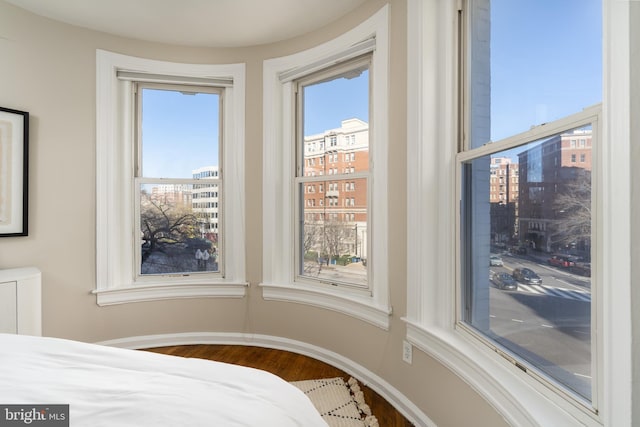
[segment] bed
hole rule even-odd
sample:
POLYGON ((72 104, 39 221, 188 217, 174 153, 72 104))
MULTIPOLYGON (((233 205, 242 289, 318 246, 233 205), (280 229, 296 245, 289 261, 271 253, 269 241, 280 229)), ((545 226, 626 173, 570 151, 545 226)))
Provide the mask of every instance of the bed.
POLYGON ((7 334, 0 334, 0 404, 40 405, 45 404, 68 404, 70 425, 74 427, 127 426, 199 426, 232 427, 236 426, 269 427, 303 426, 308 427, 328 427, 312 404, 300 390, 278 377, 265 371, 218 362, 115 348, 60 339, 7 334))

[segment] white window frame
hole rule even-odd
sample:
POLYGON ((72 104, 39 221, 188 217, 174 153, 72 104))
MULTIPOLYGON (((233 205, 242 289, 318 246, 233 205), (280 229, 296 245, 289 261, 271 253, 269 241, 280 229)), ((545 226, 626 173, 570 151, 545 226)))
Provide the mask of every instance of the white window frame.
MULTIPOLYGON (((135 163, 134 169, 138 173, 134 178, 134 229, 141 229, 141 185, 148 184, 157 185, 160 181, 166 184, 183 185, 187 183, 195 188, 195 185, 210 185, 209 189, 214 188, 224 188, 224 180, 220 180, 219 174, 208 171, 199 178, 170 178, 150 177, 140 173, 143 169, 142 129, 137 125, 135 141, 137 148, 134 155, 135 163)), ((195 85, 179 85, 150 82, 136 82, 138 88, 133 88, 136 107, 135 113, 136 117, 135 122, 142 123, 141 113, 144 107, 142 94, 145 89, 179 92, 183 90, 194 94, 199 93, 216 94, 219 98, 218 105, 224 106, 224 88, 195 85)), ((175 281, 175 274, 156 275, 156 274, 145 275, 141 274, 141 262, 136 262, 134 285, 138 286, 150 283, 163 284, 170 284, 175 281)), ((205 273, 199 272, 200 277, 205 274, 224 277, 224 256, 226 251, 225 236, 219 233, 218 238, 218 258, 219 267, 217 271, 205 273)), ((199 195, 196 210, 213 208, 211 201, 202 202, 199 200, 214 198, 224 204, 223 199, 218 199, 218 191, 198 192, 193 191, 192 195, 199 195)), ((134 244, 134 257, 137 261, 142 259, 142 249, 140 244, 134 244)), ((221 126, 218 126, 219 146, 216 154, 220 156, 223 143, 221 136, 221 126)), ((210 217, 218 218, 217 212, 212 212, 210 217)), ((221 221, 212 224, 216 230, 221 221)), ((223 165, 217 165, 218 169, 223 171, 223 165)), ((215 120, 220 119, 220 115, 215 120)), ((220 227, 223 231, 225 227, 220 227)))
POLYGON ((602 344, 596 355, 602 375, 599 412, 595 418, 581 408, 515 369, 510 362, 471 339, 456 327, 456 277, 455 234, 457 217, 455 159, 459 118, 462 108, 458 101, 458 10, 460 3, 447 0, 408 0, 407 145, 408 178, 407 251, 407 340, 448 367, 488 401, 511 425, 526 426, 633 426, 631 395, 636 386, 632 381, 632 340, 630 258, 630 162, 620 160, 630 158, 630 100, 633 95, 630 74, 630 2, 604 0, 603 21, 604 68, 601 146, 597 181, 601 212, 596 229, 600 230, 598 250, 603 254, 597 280, 617 286, 603 286, 597 314, 602 326, 600 334, 602 344))
POLYGON ((162 83, 223 85, 224 89, 222 136, 222 163, 226 169, 224 185, 225 202, 222 207, 224 218, 244 218, 245 201, 244 190, 244 146, 245 64, 216 65, 175 63, 134 57, 97 49, 96 56, 96 286, 94 292, 99 306, 132 302, 179 298, 218 297, 244 297, 247 285, 245 267, 245 225, 242 220, 224 222, 225 256, 224 277, 212 275, 166 276, 153 280, 145 279, 144 284, 136 283, 136 265, 134 235, 135 192, 134 183, 135 105, 131 88, 132 81, 149 81, 162 83))
MULTIPOLYGON (((296 135, 296 157, 304 152, 304 136, 302 132, 304 127, 305 113, 303 103, 304 88, 339 78, 356 70, 365 70, 371 75, 372 62, 370 53, 360 57, 329 66, 309 76, 304 76, 293 82, 297 86, 296 135)), ((367 283, 363 284, 339 279, 333 280, 326 278, 315 278, 298 270, 293 278, 296 283, 313 283, 317 285, 349 287, 355 291, 370 292, 371 272, 372 263, 366 264, 367 283)), ((304 158, 296 158, 296 165, 297 173, 293 183, 295 196, 294 200, 295 206, 302 206, 299 197, 298 186, 309 182, 314 183, 319 182, 312 178, 304 177, 304 168, 300 166, 304 158)), ((339 191, 339 187, 343 187, 346 179, 345 174, 349 174, 349 167, 344 167, 341 172, 341 177, 338 168, 330 169, 329 175, 335 175, 333 179, 340 182, 328 183, 334 187, 334 191, 339 191)), ((369 184, 373 175, 371 161, 366 169, 359 172, 356 178, 367 182, 366 188, 372 188, 369 184)), ((349 198, 344 196, 344 188, 342 188, 342 197, 332 200, 335 206, 347 207, 352 206, 349 198), (338 203, 340 198, 344 200, 342 204, 338 203)), ((303 213, 298 209, 294 209, 294 220, 297 225, 294 232, 298 236, 302 233, 300 217, 303 213)), ((302 251, 300 238, 295 238, 296 265, 300 266, 302 262, 301 257, 302 251)), ((328 153, 331 163, 340 163, 340 157, 338 152, 328 153)), ((369 208, 372 204, 367 201, 366 208, 367 225, 372 223, 372 216, 369 208)), ((371 111, 370 93, 367 93, 367 112, 371 111)), ((371 137, 366 151, 370 152, 375 142, 371 137)), ((337 215, 340 219, 346 221, 344 213, 337 215)), ((306 206, 315 207, 315 200, 306 206)), ((370 200, 371 196, 367 191, 366 200, 370 200)), ((365 251, 370 254, 370 247, 365 251)), ((344 159, 350 154, 345 153, 344 159)), ((350 173, 353 174, 353 166, 350 173)))
POLYGON ((360 319, 387 330, 391 312, 388 281, 388 231, 387 194, 388 172, 387 163, 388 141, 388 86, 389 48, 388 31, 389 9, 388 4, 357 27, 330 41, 316 47, 288 56, 266 60, 263 65, 264 99, 263 198, 272 202, 263 204, 263 295, 265 299, 302 303, 337 311, 360 319), (366 294, 339 287, 335 289, 296 281, 294 208, 295 136, 294 126, 296 118, 293 91, 293 80, 323 69, 336 62, 354 58, 372 50, 371 97, 373 102, 370 135, 374 143, 370 149, 370 160, 373 165, 371 180, 371 217, 370 221, 371 259, 377 260, 371 264, 370 292, 366 294))
MULTIPOLYGON (((591 189, 593 230, 591 240, 593 244, 592 258, 594 266, 591 287, 592 302, 591 307, 591 339, 592 402, 587 401, 556 379, 545 373, 525 360, 517 353, 506 349, 486 335, 476 331, 472 325, 473 319, 463 319, 463 300, 472 297, 465 294, 463 280, 465 266, 462 266, 463 248, 456 247, 456 263, 457 275, 456 298, 457 312, 456 321, 461 335, 468 339, 476 339, 488 346, 495 352, 508 359, 513 364, 519 363, 533 379, 545 385, 579 407, 594 417, 591 407, 599 408, 601 391, 599 386, 602 379, 597 364, 601 337, 595 333, 601 329, 597 308, 601 298, 601 289, 598 271, 602 254, 599 250, 600 232, 597 227, 601 203, 597 180, 600 169, 597 160, 600 156, 600 140, 601 106, 597 105, 567 117, 534 128, 528 131, 474 148, 468 148, 458 153, 456 162, 457 194, 456 203, 461 206, 465 194, 462 179, 462 168, 464 163, 507 150, 515 146, 522 147, 526 144, 539 142, 547 138, 590 125, 593 133, 592 138, 594 150, 592 169, 594 184, 591 189)), ((463 237, 462 224, 465 220, 465 213, 461 208, 460 216, 456 221, 457 229, 455 242, 462 242, 463 237)), ((534 225, 535 229, 545 229, 546 224, 538 222, 534 225)), ((488 312, 485 319, 481 313, 479 321, 488 320, 488 312)), ((470 302, 475 306, 476 300, 470 302)), ((473 209, 470 205, 468 209, 473 209)))

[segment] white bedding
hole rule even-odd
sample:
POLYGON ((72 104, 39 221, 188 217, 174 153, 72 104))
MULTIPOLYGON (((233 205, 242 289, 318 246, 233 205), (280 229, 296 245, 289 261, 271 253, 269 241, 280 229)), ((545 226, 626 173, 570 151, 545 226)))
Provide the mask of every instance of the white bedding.
POLYGON ((70 426, 111 427, 132 426, 198 426, 231 427, 235 426, 278 427, 295 426, 314 427, 327 426, 309 400, 301 391, 275 375, 260 370, 204 360, 178 357, 133 350, 127 350, 60 339, 0 334, 0 404, 70 404, 70 426))

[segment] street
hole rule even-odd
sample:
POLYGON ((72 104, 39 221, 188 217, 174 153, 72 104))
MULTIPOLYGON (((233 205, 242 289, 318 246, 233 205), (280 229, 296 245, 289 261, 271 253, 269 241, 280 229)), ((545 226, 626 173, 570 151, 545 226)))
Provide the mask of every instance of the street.
MULTIPOLYGON (((512 273, 515 268, 528 268, 536 272, 542 279, 542 284, 532 285, 519 282, 517 290, 502 290, 493 284, 490 285, 490 337, 512 352, 525 359, 542 372, 554 378, 588 400, 591 394, 591 278, 574 274, 565 269, 549 266, 545 257, 522 256, 505 253, 501 255, 504 265, 488 267, 492 273, 512 273)), ((325 280, 346 281, 366 286, 366 268, 360 263, 353 263, 346 266, 332 265, 319 267, 317 263, 309 262, 305 264, 305 275, 325 280)))
POLYGON ((358 286, 367 287, 367 270, 365 265, 361 262, 355 262, 342 266, 338 264, 333 264, 327 265, 308 261, 304 263, 304 275, 310 277, 328 281, 342 282, 354 284, 358 286))
POLYGON ((542 285, 530 285, 518 283, 518 291, 505 291, 492 286, 490 290, 490 327, 496 341, 527 360, 541 370, 559 380, 582 396, 591 397, 591 307, 590 278, 574 275, 565 270, 546 265, 540 260, 506 254, 502 256, 505 265, 489 267, 494 273, 507 272, 511 274, 515 268, 528 268, 536 272, 542 279, 542 285))

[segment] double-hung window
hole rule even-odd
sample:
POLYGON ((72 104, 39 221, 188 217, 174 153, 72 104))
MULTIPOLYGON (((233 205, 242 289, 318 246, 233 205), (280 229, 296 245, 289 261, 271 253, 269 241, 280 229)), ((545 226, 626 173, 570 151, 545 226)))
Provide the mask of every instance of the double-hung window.
POLYGON ((596 244, 598 197, 593 177, 597 176, 600 107, 602 83, 601 36, 601 1, 586 1, 578 11, 571 11, 575 28, 589 27, 589 33, 567 32, 566 3, 543 4, 533 1, 516 4, 500 1, 470 0, 462 12, 463 36, 460 41, 463 82, 457 165, 460 216, 457 226, 458 292, 456 317, 459 327, 470 332, 521 370, 571 400, 598 414, 598 341, 596 312, 598 293, 596 244), (574 142, 580 139, 589 142, 590 161, 577 165, 576 156, 586 151, 574 142), (576 80, 571 69, 557 63, 560 58, 581 68, 582 79, 576 80), (490 180, 496 174, 508 182, 517 177, 515 190, 501 182, 496 187, 490 180), (549 30, 533 38, 531 30, 544 25, 549 30))
POLYGON ((263 295, 265 299, 303 303, 341 312, 385 329, 389 326, 388 245, 388 189, 388 71, 389 67, 388 10, 387 5, 356 27, 328 42, 288 56, 270 59, 264 62, 263 225, 263 295), (317 188, 315 192, 304 191, 310 186, 317 188))
POLYGON ((576 166, 572 160, 570 139, 578 135, 588 138, 595 152, 598 146, 599 111, 596 107, 503 140, 464 149, 458 155, 460 216, 457 253, 460 261, 458 322, 460 327, 469 331, 521 370, 596 412, 598 385, 597 355, 598 339, 594 310, 598 295, 595 252, 596 192, 592 177, 597 168, 596 161, 576 166), (503 173, 509 179, 515 174, 518 178, 517 191, 505 185, 490 186, 490 177, 493 170, 503 173))
POLYGON ((243 64, 216 65, 184 64, 142 59, 98 50, 97 55, 97 248, 97 304, 104 305, 134 301, 191 297, 243 297, 246 285, 244 261, 244 68, 243 64))
POLYGON ((296 81, 297 128, 296 143, 296 193, 298 197, 296 213, 296 248, 297 280, 321 284, 368 290, 369 269, 367 265, 368 243, 369 196, 367 191, 370 173, 369 154, 369 74, 371 55, 367 54, 363 57, 328 68, 296 81), (314 158, 328 158, 329 162, 338 164, 337 172, 329 173, 326 162, 317 166, 308 166, 314 158), (304 194, 303 189, 311 183, 328 187, 327 193, 304 194), (356 182, 360 191, 354 197, 347 194, 344 190, 349 181, 356 182), (349 141, 358 134, 359 145, 347 145, 349 141), (327 140, 335 140, 334 144, 316 144, 327 140), (358 151, 359 163, 351 162, 358 151), (326 204, 315 201, 328 200, 326 204), (345 94, 349 95, 346 103, 345 94))
POLYGON ((222 88, 137 82, 131 84, 136 102, 136 129, 137 133, 135 155, 135 230, 139 230, 143 240, 134 253, 139 266, 136 276, 139 281, 175 275, 215 273, 223 275, 224 251, 221 223, 223 176, 220 160, 220 108, 222 101, 222 88))
POLYGON ((626 298, 628 294, 628 173, 625 151, 630 146, 623 127, 628 118, 625 54, 617 56, 618 44, 628 42, 625 9, 619 2, 591 0, 574 4, 569 2, 470 0, 453 3, 409 0, 408 157, 408 283, 407 318, 408 340, 459 374, 515 425, 615 425, 630 418, 628 394, 630 328, 626 298))

